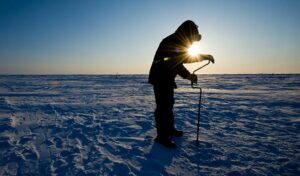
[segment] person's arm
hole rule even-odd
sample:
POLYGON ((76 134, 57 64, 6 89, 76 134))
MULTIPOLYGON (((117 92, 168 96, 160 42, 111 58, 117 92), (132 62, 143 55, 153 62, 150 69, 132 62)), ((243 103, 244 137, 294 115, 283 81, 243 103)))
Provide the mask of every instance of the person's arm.
POLYGON ((191 82, 196 84, 197 82, 197 76, 195 74, 191 74, 183 65, 184 64, 180 64, 178 67, 178 73, 182 78, 190 80, 191 82))
POLYGON ((213 63, 214 63, 214 59, 212 55, 204 54, 199 54, 198 56, 194 56, 194 57, 191 56, 186 59, 185 59, 184 63, 192 63, 199 62, 204 60, 208 60, 212 62, 213 63))
POLYGON ((212 61, 210 62, 214 63, 214 59, 212 55, 205 54, 201 54, 199 55, 200 61, 207 60, 212 61))

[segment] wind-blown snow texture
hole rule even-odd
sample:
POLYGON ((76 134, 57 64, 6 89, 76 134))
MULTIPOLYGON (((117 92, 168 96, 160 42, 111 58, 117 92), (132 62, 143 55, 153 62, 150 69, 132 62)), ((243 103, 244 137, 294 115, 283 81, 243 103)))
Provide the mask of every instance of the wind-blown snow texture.
POLYGON ((300 175, 300 75, 200 75, 200 84, 203 88, 203 96, 200 131, 200 146, 195 146, 198 100, 199 92, 190 88, 189 81, 177 78, 179 87, 175 92, 176 102, 174 110, 177 128, 185 130, 184 137, 174 139, 179 147, 173 151, 153 142, 156 134, 153 113, 155 106, 152 88, 147 82, 147 75, 119 76, 88 76, 73 75, 69 76, 0 76, 0 175, 152 175, 300 175))

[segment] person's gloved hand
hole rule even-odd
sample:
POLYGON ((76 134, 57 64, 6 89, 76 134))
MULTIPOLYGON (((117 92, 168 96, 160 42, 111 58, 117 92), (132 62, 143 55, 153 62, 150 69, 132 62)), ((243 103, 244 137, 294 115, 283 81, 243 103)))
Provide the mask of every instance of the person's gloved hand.
POLYGON ((213 64, 215 62, 213 56, 211 55, 207 55, 207 60, 211 61, 213 64))
POLYGON ((193 84, 197 84, 197 79, 198 81, 197 75, 193 74, 190 74, 189 79, 192 83, 193 84))
POLYGON ((212 62, 213 64, 215 62, 213 56, 212 55, 208 55, 204 54, 206 55, 202 54, 200 55, 202 58, 202 60, 208 60, 212 62))

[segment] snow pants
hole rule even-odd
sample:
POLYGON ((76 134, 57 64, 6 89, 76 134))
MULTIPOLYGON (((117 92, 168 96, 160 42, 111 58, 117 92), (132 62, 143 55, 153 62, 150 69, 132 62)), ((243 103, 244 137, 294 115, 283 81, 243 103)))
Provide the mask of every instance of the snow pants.
POLYGON ((168 86, 154 85, 154 91, 156 103, 155 118, 156 125, 157 131, 157 137, 168 138, 171 134, 171 133, 174 128, 174 117, 173 113, 174 97, 174 89, 172 86, 168 86))

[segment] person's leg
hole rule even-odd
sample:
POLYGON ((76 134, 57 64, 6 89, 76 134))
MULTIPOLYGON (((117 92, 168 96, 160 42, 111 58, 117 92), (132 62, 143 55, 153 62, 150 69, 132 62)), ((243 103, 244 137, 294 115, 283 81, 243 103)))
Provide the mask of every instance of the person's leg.
POLYGON ((156 101, 156 105, 157 105, 155 113, 156 123, 158 128, 159 134, 168 135, 169 135, 171 131, 174 127, 173 104, 174 106, 174 92, 173 88, 166 87, 160 86, 155 86, 154 89, 155 97, 156 101))
POLYGON ((174 91, 172 87, 156 86, 154 86, 154 90, 156 103, 157 106, 155 112, 155 117, 157 132, 157 136, 156 141, 163 144, 164 145, 171 148, 176 147, 176 146, 169 138, 171 134, 174 127, 174 119, 172 109, 173 111, 174 97, 174 91))
POLYGON ((167 110, 167 117, 166 115, 168 124, 167 126, 168 126, 167 130, 168 128, 168 135, 170 136, 174 136, 179 137, 183 136, 183 132, 176 129, 175 127, 175 123, 173 111, 174 101, 175 103, 174 98, 174 90, 173 88, 169 90, 166 91, 169 93, 165 93, 168 95, 168 103, 166 103, 168 107, 166 108, 167 110))
POLYGON ((173 88, 169 88, 164 92, 166 96, 165 99, 166 97, 165 107, 166 105, 165 110, 166 110, 165 113, 165 117, 167 125, 166 124, 166 129, 168 136, 171 136, 172 134, 172 132, 174 128, 174 116, 173 112, 174 100, 174 90, 173 88))

